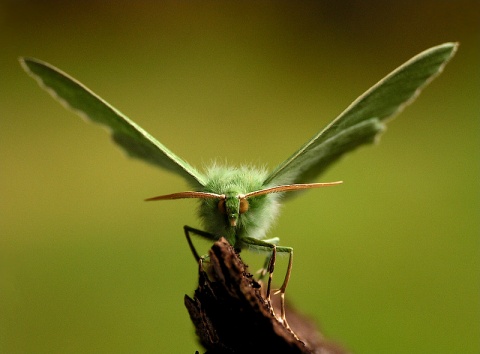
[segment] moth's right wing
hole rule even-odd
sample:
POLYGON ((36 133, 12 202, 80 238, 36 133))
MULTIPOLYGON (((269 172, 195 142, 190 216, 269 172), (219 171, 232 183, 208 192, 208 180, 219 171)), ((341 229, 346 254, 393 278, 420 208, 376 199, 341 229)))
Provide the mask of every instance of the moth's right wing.
POLYGON ((28 58, 20 58, 20 62, 25 71, 37 81, 41 87, 51 94, 60 103, 86 119, 91 120, 110 129, 113 140, 131 156, 176 173, 186 179, 189 184, 194 187, 205 186, 205 177, 188 163, 172 152, 143 129, 78 81, 51 65, 36 59, 28 58))

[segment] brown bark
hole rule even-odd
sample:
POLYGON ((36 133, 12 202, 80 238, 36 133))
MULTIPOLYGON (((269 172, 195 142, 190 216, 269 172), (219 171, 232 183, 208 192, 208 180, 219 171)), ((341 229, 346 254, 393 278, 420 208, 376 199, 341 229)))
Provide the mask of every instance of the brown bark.
MULTIPOLYGON (((193 299, 185 295, 185 303, 195 327, 200 342, 207 350, 207 354, 222 353, 309 353, 342 354, 347 352, 335 344, 326 341, 310 320, 306 319, 288 307, 286 314, 291 330, 287 329, 272 313, 266 300, 262 295, 261 286, 248 271, 246 266, 225 239, 221 239, 214 244, 210 251, 209 261, 200 266, 199 273, 199 284, 193 299)), ((276 313, 281 313, 275 300, 273 304, 276 313)))

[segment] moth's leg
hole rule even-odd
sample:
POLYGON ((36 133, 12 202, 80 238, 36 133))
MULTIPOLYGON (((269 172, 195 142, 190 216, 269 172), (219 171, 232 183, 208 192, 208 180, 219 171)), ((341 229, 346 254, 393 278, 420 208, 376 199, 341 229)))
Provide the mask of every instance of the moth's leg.
MULTIPOLYGON (((262 282, 264 278, 268 271, 268 267, 270 260, 270 255, 266 257, 263 267, 256 272, 258 274, 260 274, 258 280, 260 282, 262 282)), ((276 245, 278 245, 279 241, 279 238, 278 237, 274 237, 276 238, 262 240, 263 242, 270 243, 276 245)))
POLYGON ((187 241, 192 253, 198 263, 203 258, 199 256, 194 246, 190 236, 190 233, 203 237, 209 240, 216 241, 217 238, 212 234, 205 231, 204 231, 190 227, 186 225, 184 227, 184 231, 187 241))
POLYGON ((266 266, 267 270, 269 273, 269 277, 267 285, 266 294, 266 299, 270 306, 273 312, 273 308, 271 305, 271 300, 270 296, 271 290, 271 285, 275 264, 277 250, 277 246, 275 244, 249 237, 242 237, 241 241, 244 247, 241 248, 248 248, 266 251, 271 253, 267 259, 266 266))
MULTIPOLYGON (((271 283, 275 262, 277 252, 288 253, 289 257, 288 265, 286 274, 282 285, 279 290, 274 293, 276 294, 280 293, 281 307, 281 315, 280 319, 283 323, 286 328, 290 330, 290 328, 286 319, 285 308, 285 291, 289 281, 291 273, 293 262, 293 248, 290 247, 276 246, 276 244, 268 242, 266 242, 270 240, 259 240, 247 237, 243 237, 242 242, 246 245, 244 246, 261 250, 272 251, 269 262, 268 263, 269 279, 267 287, 267 300, 271 305, 270 297, 270 293, 271 283)), ((275 242, 278 242, 278 239, 271 239, 275 242)))
POLYGON ((277 246, 277 252, 282 253, 287 253, 289 254, 289 258, 286 275, 283 283, 279 290, 274 293, 276 294, 280 293, 281 305, 281 318, 285 326, 285 327, 290 328, 286 320, 285 309, 285 291, 289 281, 291 273, 293 262, 293 248, 289 247, 287 247, 277 246))
POLYGON ((258 280, 256 281, 261 282, 262 282, 264 278, 268 271, 268 267, 270 260, 270 256, 267 256, 264 264, 256 273, 259 274, 258 280))

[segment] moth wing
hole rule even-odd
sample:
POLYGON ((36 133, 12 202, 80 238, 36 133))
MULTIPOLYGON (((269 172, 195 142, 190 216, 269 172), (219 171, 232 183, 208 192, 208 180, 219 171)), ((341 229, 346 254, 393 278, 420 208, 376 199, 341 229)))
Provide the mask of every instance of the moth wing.
POLYGON ((374 142, 376 137, 385 129, 384 121, 388 118, 392 118, 417 97, 423 88, 441 72, 458 47, 458 43, 447 43, 427 49, 409 60, 385 77, 359 97, 333 121, 275 169, 267 178, 263 184, 272 186, 284 184, 307 183, 315 179, 344 154, 362 145, 374 142))
POLYGON ((115 143, 120 146, 131 156, 176 173, 186 179, 189 184, 195 187, 205 185, 204 177, 192 166, 172 152, 143 129, 78 81, 51 65, 36 59, 28 58, 20 58, 20 62, 25 71, 37 81, 41 87, 51 94, 60 103, 86 119, 91 120, 108 128, 115 143))

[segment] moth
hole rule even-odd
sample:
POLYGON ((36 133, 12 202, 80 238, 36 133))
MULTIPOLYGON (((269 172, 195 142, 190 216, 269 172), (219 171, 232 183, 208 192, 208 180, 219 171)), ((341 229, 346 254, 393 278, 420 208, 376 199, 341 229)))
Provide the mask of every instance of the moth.
POLYGON ((286 275, 279 291, 281 298, 281 311, 280 320, 288 327, 285 316, 284 295, 291 274, 293 258, 293 248, 279 245, 279 237, 266 238, 266 232, 278 213, 280 203, 300 190, 336 185, 342 182, 318 183, 314 182, 329 167, 346 153, 366 144, 373 143, 385 127, 386 120, 394 116, 415 99, 426 84, 439 74, 457 49, 457 43, 446 43, 423 51, 396 69, 360 96, 332 122, 315 135, 271 172, 246 166, 234 167, 221 166, 214 164, 202 173, 170 150, 130 119, 78 81, 49 64, 33 58, 20 58, 21 65, 40 85, 62 104, 81 116, 108 127, 114 141, 130 155, 184 177, 191 190, 146 199, 150 201, 190 198, 199 199, 200 205, 198 214, 203 223, 203 230, 184 226, 184 231, 191 249, 197 261, 201 260, 192 243, 190 234, 195 234, 213 241, 223 237, 238 251, 249 248, 267 252, 268 256, 262 275, 270 273, 265 296, 270 303, 271 282, 277 253, 286 253, 289 257, 286 275))

